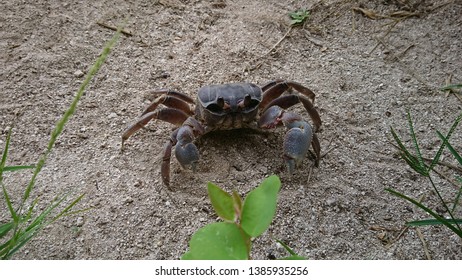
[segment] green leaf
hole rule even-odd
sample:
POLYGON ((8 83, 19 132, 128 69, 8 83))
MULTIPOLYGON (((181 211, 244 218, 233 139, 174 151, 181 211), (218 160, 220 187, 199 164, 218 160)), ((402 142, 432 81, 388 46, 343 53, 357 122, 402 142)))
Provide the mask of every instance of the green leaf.
POLYGON ((190 250, 182 256, 182 260, 243 260, 248 259, 249 254, 246 243, 249 238, 234 223, 221 222, 210 224, 198 230, 192 237, 189 243, 190 250))
POLYGON ((211 201, 213 207, 216 212, 223 220, 233 222, 236 216, 233 205, 233 197, 219 187, 214 184, 209 182, 207 185, 208 194, 211 201))
MULTIPOLYGON (((443 222, 435 219, 428 219, 424 220, 418 220, 405 223, 409 226, 425 226, 440 225, 444 225, 443 222)), ((453 224, 462 224, 462 219, 454 219, 456 220, 449 219, 445 219, 446 222, 453 224)))
POLYGON ((280 187, 280 181, 278 177, 273 175, 266 179, 256 188, 248 194, 244 201, 241 220, 241 225, 244 231, 252 237, 256 237, 262 234, 270 225, 276 211, 277 197, 280 187))
POLYGON ((242 200, 238 193, 234 190, 233 189, 232 196, 233 200, 234 210, 237 216, 240 217, 240 216, 242 212, 242 200))
POLYGON ((301 9, 294 12, 289 13, 290 18, 292 19, 291 21, 291 25, 296 25, 301 24, 309 18, 309 11, 308 11, 304 9, 301 9))

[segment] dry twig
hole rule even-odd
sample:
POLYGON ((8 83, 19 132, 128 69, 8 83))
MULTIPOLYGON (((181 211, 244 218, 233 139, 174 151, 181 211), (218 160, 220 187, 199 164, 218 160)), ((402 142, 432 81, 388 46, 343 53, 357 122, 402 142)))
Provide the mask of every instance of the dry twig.
MULTIPOLYGON (((114 31, 117 31, 117 28, 113 26, 111 26, 105 23, 98 21, 97 24, 102 27, 107 28, 114 31)), ((123 30, 121 30, 121 33, 129 37, 133 36, 133 34, 127 31, 123 30)))
POLYGON ((428 249, 427 244, 424 239, 423 234, 421 232, 420 228, 416 228, 416 231, 418 236, 422 243, 424 251, 428 260, 431 260, 431 257, 428 249))
MULTIPOLYGON (((274 51, 274 50, 289 34, 293 27, 294 26, 290 26, 287 31, 282 37, 282 38, 273 45, 266 53, 259 57, 253 60, 252 63, 254 63, 258 61, 263 59, 274 51)), ((261 61, 253 67, 245 69, 250 71, 260 68, 263 63, 263 61, 261 61)))

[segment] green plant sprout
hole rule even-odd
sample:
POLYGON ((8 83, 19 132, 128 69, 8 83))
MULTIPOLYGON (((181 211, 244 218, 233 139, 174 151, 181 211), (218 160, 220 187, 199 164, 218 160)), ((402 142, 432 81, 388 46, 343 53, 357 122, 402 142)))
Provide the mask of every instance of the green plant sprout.
POLYGON ((300 25, 304 23, 309 17, 310 16, 310 12, 305 9, 299 9, 299 10, 289 13, 290 19, 291 17, 291 22, 290 24, 291 26, 300 25))
POLYGON ((56 196, 53 200, 40 214, 36 213, 36 207, 38 204, 38 197, 31 201, 31 193, 34 188, 36 179, 45 164, 48 157, 51 152, 58 137, 62 132, 70 117, 74 114, 76 107, 84 92, 86 87, 101 67, 121 34, 121 28, 116 33, 103 49, 102 53, 91 68, 68 109, 57 123, 52 133, 46 149, 36 165, 22 166, 6 166, 11 135, 11 128, 8 134, 0 163, 0 184, 2 188, 3 197, 11 217, 9 221, 0 224, 0 259, 8 259, 41 231, 43 228, 64 216, 79 213, 88 209, 79 210, 73 211, 74 206, 83 198, 83 194, 74 199, 57 214, 53 214, 53 211, 67 199, 70 193, 61 194, 56 196), (25 189, 19 204, 14 206, 9 194, 3 178, 3 173, 9 171, 18 171, 25 169, 34 169, 33 175, 25 189))
POLYGON ((409 125, 410 134, 413 144, 415 150, 415 154, 411 153, 404 145, 399 137, 392 127, 391 130, 392 135, 398 146, 399 150, 401 156, 412 169, 429 180, 432 187, 444 207, 450 218, 446 218, 440 215, 420 202, 414 199, 387 187, 386 191, 412 203, 423 210, 435 219, 427 219, 408 222, 407 225, 412 226, 444 225, 462 238, 462 230, 460 225, 462 225, 462 219, 456 219, 454 215, 456 208, 459 204, 462 192, 462 177, 456 177, 456 180, 461 184, 452 202, 453 206, 451 208, 443 197, 432 179, 431 174, 436 164, 438 164, 441 156, 444 149, 447 148, 457 161, 462 168, 462 158, 450 143, 449 140, 462 118, 462 112, 455 120, 446 136, 438 131, 436 132, 442 143, 434 157, 429 165, 425 161, 422 155, 414 130, 414 126, 409 111, 407 114, 409 125))
MULTIPOLYGON (((233 191, 231 195, 212 183, 207 183, 208 194, 214 209, 219 217, 225 221, 210 224, 198 230, 192 237, 189 243, 189 251, 184 254, 181 259, 186 260, 241 260, 250 259, 251 243, 252 238, 256 238, 266 231, 270 225, 276 212, 277 196, 280 189, 280 181, 278 177, 274 175, 267 178, 256 188, 250 192, 243 201, 236 191, 233 191)), ((284 244, 280 242, 292 255, 285 259, 303 259, 284 244)))

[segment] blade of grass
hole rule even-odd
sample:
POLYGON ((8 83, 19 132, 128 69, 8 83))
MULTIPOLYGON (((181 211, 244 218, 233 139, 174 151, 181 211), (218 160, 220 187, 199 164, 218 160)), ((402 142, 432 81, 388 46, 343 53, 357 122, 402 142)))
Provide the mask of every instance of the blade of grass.
POLYGON ((440 88, 440 90, 444 91, 447 90, 457 89, 462 88, 462 84, 451 84, 440 88))
POLYGON ((443 136, 440 132, 437 131, 438 136, 439 136, 447 147, 448 149, 455 158, 459 163, 462 167, 462 157, 460 155, 453 147, 448 141, 448 138, 443 136))
POLYGON ((456 208, 459 204, 460 199, 462 195, 462 179, 460 178, 458 178, 461 183, 461 187, 460 187, 456 196, 453 203, 453 207, 452 207, 451 211, 454 212, 456 208))
MULTIPOLYGON (((68 212, 84 197, 85 194, 82 194, 73 201, 59 213, 56 217, 52 219, 50 223, 51 223, 57 220, 63 216, 69 215, 69 214, 73 213, 77 213, 81 212, 86 211, 85 209, 72 212, 68 212)), ((89 209, 88 207, 87 209, 89 209)))
POLYGON ((462 165, 462 159, 460 156, 451 145, 450 146, 449 140, 455 130, 462 118, 462 112, 456 119, 453 123, 449 130, 449 131, 446 137, 438 131, 437 130, 437 134, 443 142, 440 147, 435 157, 430 165, 429 170, 432 170, 434 166, 438 163, 440 157, 445 146, 447 146, 451 153, 455 156, 459 163, 460 164, 462 165))
POLYGON ((9 196, 5 186, 4 186, 2 182, 2 188, 4 197, 7 204, 7 206, 9 210, 14 223, 15 224, 17 224, 19 222, 19 218, 16 212, 13 207, 9 196))
MULTIPOLYGON (((27 226, 23 223, 19 223, 19 219, 17 213, 21 213, 35 185, 36 178, 42 169, 57 139, 63 130, 70 117, 74 114, 76 107, 84 92, 86 87, 104 63, 112 48, 120 37, 122 27, 120 27, 112 38, 105 46, 101 54, 89 71, 85 79, 79 89, 71 104, 62 117, 57 123, 52 133, 46 149, 35 166, 34 172, 24 192, 21 202, 17 211, 14 210, 5 188, 1 180, 6 160, 11 130, 7 139, 6 148, 3 153, 2 160, 0 163, 0 181, 12 216, 15 216, 13 227, 14 231, 11 239, 5 243, 1 245, 0 258, 8 258, 23 246, 43 228, 44 222, 51 212, 63 202, 66 195, 60 198, 56 197, 50 205, 37 217, 27 226), (24 231, 22 227, 26 227, 24 231)), ((69 211, 82 199, 83 195, 81 195, 55 217, 45 224, 51 223, 64 215, 73 213, 69 211)), ((32 215, 36 201, 34 201, 33 206, 29 207, 28 216, 32 215)))
POLYGON ((87 86, 98 71, 101 67, 105 61, 111 50, 115 44, 118 40, 121 34, 122 27, 119 27, 116 33, 112 38, 105 46, 101 54, 94 64, 90 69, 86 76, 69 108, 66 111, 62 118, 57 122, 56 126, 52 132, 51 137, 48 143, 47 149, 40 159, 36 166, 34 173, 26 189, 23 196, 23 203, 27 200, 35 184, 36 178, 40 172, 44 165, 48 156, 52 149, 58 137, 62 132, 66 123, 67 123, 69 119, 74 113, 76 109, 78 103, 81 98, 82 97, 87 86))
POLYGON ((276 240, 279 244, 285 248, 285 250, 289 252, 292 256, 297 255, 294 251, 283 242, 279 240, 276 240))
MULTIPOLYGON (((31 232, 25 233, 21 233, 20 237, 22 237, 18 240, 17 240, 11 244, 14 244, 11 249, 8 249, 7 253, 1 258, 5 259, 8 259, 21 248, 32 238, 37 234, 38 234, 39 230, 31 232)), ((0 256, 4 254, 0 253, 0 256)))
POLYGON ((426 176, 426 168, 422 169, 418 161, 415 156, 412 155, 409 151, 404 145, 401 140, 392 127, 390 127, 392 135, 399 147, 401 157, 403 158, 410 167, 420 174, 424 176, 426 176))
POLYGON ((26 169, 32 169, 36 167, 35 165, 30 165, 26 166, 5 166, 3 169, 4 173, 6 171, 16 171, 26 169))
POLYGON ((10 243, 11 247, 6 254, 4 258, 9 258, 22 247, 32 238, 43 228, 48 225, 54 222, 61 217, 65 215, 73 213, 81 212, 84 210, 69 212, 83 197, 85 195, 81 195, 76 199, 56 216, 52 219, 47 221, 47 218, 53 210, 57 208, 67 198, 69 194, 64 195, 55 197, 53 201, 39 216, 35 218, 27 228, 20 234, 18 239, 10 243))
MULTIPOLYGON (((23 246, 42 228, 42 224, 48 214, 56 207, 61 203, 63 199, 60 199, 57 204, 53 202, 37 217, 32 220, 32 221, 24 230, 19 226, 20 222, 15 223, 15 231, 12 237, 8 242, 7 246, 4 246, 4 250, 0 253, 3 259, 8 259, 18 250, 23 246)), ((26 218, 21 220, 29 220, 32 215, 34 207, 37 203, 37 198, 29 208, 27 213, 26 218)), ((56 197, 53 201, 57 201, 56 197)))
POLYGON ((384 189, 394 195, 406 200, 412 203, 426 212, 432 216, 443 224, 450 229, 460 237, 462 238, 462 230, 459 229, 455 227, 445 219, 425 206, 419 202, 405 195, 393 190, 393 189, 388 188, 384 189))
POLYGON ((10 222, 0 225, 0 238, 4 237, 13 227, 13 222, 10 222))
MULTIPOLYGON (((428 219, 424 220, 419 220, 413 221, 406 223, 407 225, 412 226, 427 226, 438 225, 442 225, 444 224, 440 221, 435 219, 428 219)), ((462 219, 458 219, 454 220, 450 219, 445 219, 448 223, 455 224, 462 224, 462 219)))
POLYGON ((416 158, 417 158, 419 169, 425 172, 421 175, 423 175, 427 177, 429 176, 428 171, 424 162, 417 139, 416 135, 414 131, 414 127, 410 112, 408 110, 407 115, 409 126, 410 131, 412 142, 413 140, 414 147, 417 154, 416 158))
POLYGON ((3 173, 6 163, 7 156, 9 147, 12 130, 12 128, 11 127, 7 135, 5 146, 4 150, 2 154, 2 158, 0 162, 0 183, 2 183, 3 179, 3 173))

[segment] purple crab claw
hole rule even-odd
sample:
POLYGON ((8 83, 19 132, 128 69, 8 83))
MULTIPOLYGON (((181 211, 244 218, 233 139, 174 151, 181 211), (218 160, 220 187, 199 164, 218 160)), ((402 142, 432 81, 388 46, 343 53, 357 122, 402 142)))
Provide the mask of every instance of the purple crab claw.
POLYGON ((266 129, 271 129, 283 125, 288 129, 283 144, 283 156, 290 174, 293 174, 296 168, 300 166, 307 153, 308 153, 310 144, 311 144, 315 153, 315 166, 319 166, 320 152, 320 144, 316 135, 311 125, 296 114, 291 112, 287 112, 282 108, 276 105, 270 107, 263 113, 258 122, 259 127, 266 129))
POLYGON ((178 130, 177 137, 177 143, 175 147, 175 156, 182 167, 187 169, 190 166, 195 173, 196 166, 199 159, 199 152, 196 146, 192 142, 194 139, 194 134, 193 129, 189 126, 183 126, 178 130))
POLYGON ((312 129, 310 124, 304 121, 296 121, 286 125, 289 129, 286 134, 284 140, 283 147, 284 159, 287 165, 288 171, 290 174, 294 174, 295 168, 300 166, 308 151, 313 138, 313 134, 312 129))

